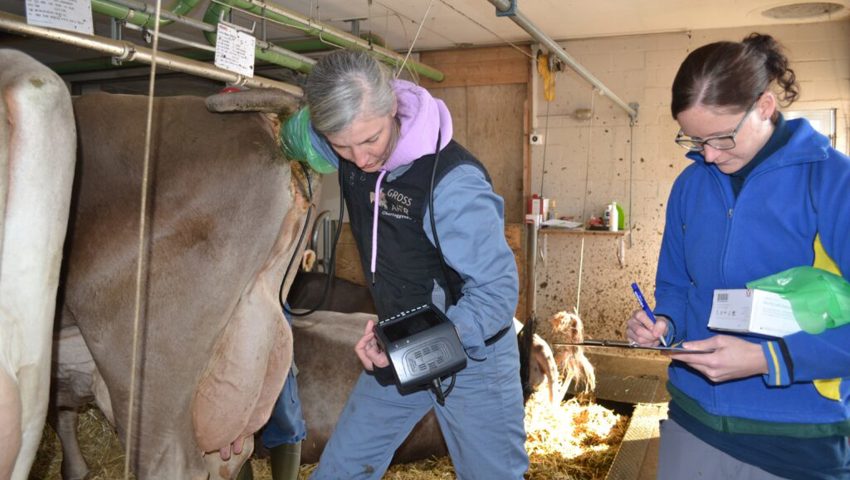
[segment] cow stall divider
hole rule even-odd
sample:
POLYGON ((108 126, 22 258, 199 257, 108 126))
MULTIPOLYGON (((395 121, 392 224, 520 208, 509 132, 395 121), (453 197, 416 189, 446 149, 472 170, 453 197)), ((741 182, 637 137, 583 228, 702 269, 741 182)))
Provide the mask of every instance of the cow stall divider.
POLYGON ((0 29, 14 33, 47 39, 108 54, 124 61, 135 61, 147 64, 157 64, 167 69, 236 85, 254 88, 275 88, 299 97, 304 97, 301 88, 290 84, 257 76, 250 78, 198 61, 165 52, 159 52, 155 55, 153 49, 140 46, 128 41, 115 40, 104 37, 83 35, 26 24, 25 18, 0 11, 0 29))

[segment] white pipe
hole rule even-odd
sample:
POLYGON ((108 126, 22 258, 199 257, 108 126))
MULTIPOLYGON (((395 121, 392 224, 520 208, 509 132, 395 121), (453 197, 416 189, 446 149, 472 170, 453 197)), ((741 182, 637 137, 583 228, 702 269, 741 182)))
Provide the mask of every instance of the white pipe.
MULTIPOLYGON (((215 48, 207 44, 202 44, 198 42, 187 40, 160 32, 159 34, 159 38, 173 43, 205 51, 215 52, 215 48)), ((131 30, 142 32, 149 32, 152 36, 153 31, 136 25, 131 23, 126 23, 122 26, 131 30)))
MULTIPOLYGON (((604 95, 608 97, 629 114, 632 120, 637 119, 637 110, 622 100, 593 75, 589 71, 570 55, 557 43, 544 33, 517 9, 515 13, 507 16, 532 36, 536 40, 547 47, 549 51, 555 54, 583 78, 593 85, 604 95)), ((501 12, 507 12, 510 8, 511 2, 508 0, 487 0, 492 4, 501 12)))
MULTIPOLYGON (((81 35, 27 24, 22 17, 0 11, 0 29, 14 33, 42 38, 96 51, 116 57, 124 61, 133 61, 152 64, 153 51, 126 41, 120 41, 97 36, 81 35)), ((251 88, 277 88, 298 97, 303 97, 303 90, 297 86, 261 77, 250 78, 194 60, 159 51, 156 60, 158 65, 171 70, 251 88)))

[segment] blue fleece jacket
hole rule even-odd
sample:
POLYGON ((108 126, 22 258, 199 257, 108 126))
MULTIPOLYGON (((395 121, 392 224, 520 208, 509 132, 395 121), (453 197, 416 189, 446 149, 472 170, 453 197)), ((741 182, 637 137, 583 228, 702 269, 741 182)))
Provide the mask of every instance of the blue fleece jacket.
MULTIPOLYGON (((847 278, 850 273, 850 159, 830 147, 828 139, 813 130, 805 119, 787 121, 791 136, 786 145, 773 153, 750 173, 736 199, 729 178, 697 153, 687 155, 694 161, 677 179, 671 191, 657 275, 655 313, 672 318, 676 339, 699 340, 718 334, 707 328, 714 289, 744 288, 747 282, 794 267, 813 264, 813 241, 818 232, 825 248, 847 278)), ((781 434, 795 436, 846 435, 850 430, 850 324, 813 335, 801 331, 773 344, 785 350, 771 357, 766 338, 742 335, 747 340, 761 344, 770 363, 782 362, 782 368, 774 369, 774 375, 758 376, 715 384, 680 362, 672 362, 669 372, 673 400, 723 419, 716 425, 735 432, 735 425, 745 425, 743 432, 781 434), (812 383, 814 379, 842 378, 838 401, 819 394, 812 383), (777 380, 780 370, 786 376, 777 380)))

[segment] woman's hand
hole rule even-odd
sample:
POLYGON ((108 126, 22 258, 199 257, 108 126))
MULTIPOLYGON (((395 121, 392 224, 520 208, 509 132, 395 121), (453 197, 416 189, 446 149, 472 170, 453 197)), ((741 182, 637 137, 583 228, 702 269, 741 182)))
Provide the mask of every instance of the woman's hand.
POLYGON ((627 336, 628 340, 641 346, 657 346, 661 343, 659 338, 667 335, 668 326, 668 319, 663 316, 657 316, 655 324, 643 310, 639 309, 633 312, 631 317, 627 321, 627 336))
POLYGON ((383 368, 389 366, 389 361, 385 352, 381 349, 377 339, 374 333, 374 322, 370 320, 367 322, 365 331, 363 337, 359 340, 355 346, 355 352, 366 370, 371 371, 375 368, 383 368))
POLYGON ((678 353, 670 355, 673 360, 684 362, 713 382, 721 382, 768 373, 767 363, 760 345, 729 335, 717 335, 704 340, 685 342, 680 346, 691 349, 714 349, 713 353, 692 354, 678 353))
POLYGON ((229 461, 232 455, 241 455, 243 451, 245 436, 240 436, 230 444, 221 448, 219 451, 220 458, 224 461, 229 461))

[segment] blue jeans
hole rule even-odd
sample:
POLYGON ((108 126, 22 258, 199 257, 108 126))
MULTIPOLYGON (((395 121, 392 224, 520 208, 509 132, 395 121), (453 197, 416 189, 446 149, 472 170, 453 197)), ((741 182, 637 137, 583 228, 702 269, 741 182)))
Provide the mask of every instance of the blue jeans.
POLYGON ((262 442, 269 449, 280 445, 297 443, 306 437, 306 424, 303 416, 293 364, 288 374, 281 392, 276 402, 271 416, 262 433, 262 442))
POLYGON ((523 396, 519 376, 519 362, 516 336, 506 335, 493 345, 486 347, 487 359, 482 361, 468 360, 468 366, 457 374, 455 387, 445 399, 445 406, 439 406, 431 391, 420 391, 402 396, 394 385, 383 387, 370 375, 363 372, 354 388, 331 437, 312 476, 311 480, 380 479, 388 467, 394 453, 415 425, 429 410, 434 409, 459 479, 522 479, 528 465, 525 441, 523 396))

